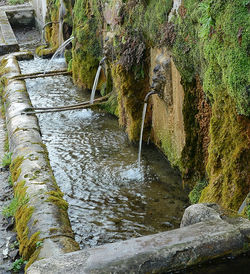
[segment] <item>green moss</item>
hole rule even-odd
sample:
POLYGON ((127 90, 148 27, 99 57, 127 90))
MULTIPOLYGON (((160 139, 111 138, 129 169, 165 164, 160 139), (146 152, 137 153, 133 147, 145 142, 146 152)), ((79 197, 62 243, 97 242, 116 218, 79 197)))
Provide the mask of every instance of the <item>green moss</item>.
POLYGON ((24 159, 24 157, 21 157, 19 156, 15 158, 12 162, 10 166, 10 170, 13 182, 17 182, 20 174, 21 173, 21 169, 20 167, 24 159))
POLYGON ((73 35, 75 38, 72 43, 73 44, 72 53, 73 58, 72 61, 72 71, 74 82, 80 86, 90 89, 93 84, 97 68, 98 68, 99 60, 102 58, 101 53, 101 25, 100 14, 99 10, 97 7, 97 1, 82 0, 84 1, 76 0, 74 8, 74 14, 73 23, 74 27, 73 31, 73 35))
POLYGON ((181 160, 176 151, 175 148, 176 147, 173 140, 172 141, 172 136, 170 133, 170 132, 161 131, 157 133, 161 143, 160 147, 164 154, 167 155, 168 159, 170 162, 172 166, 182 167, 180 162, 181 160))
POLYGON ((100 104, 100 108, 101 108, 110 113, 118 117, 119 113, 118 115, 118 109, 117 94, 113 93, 109 98, 108 101, 101 105, 100 104))
POLYGON ((60 230, 57 228, 50 228, 49 230, 50 234, 53 234, 58 232, 60 230))
POLYGON ((40 247, 36 249, 31 256, 25 266, 25 273, 29 267, 38 259, 40 253, 41 247, 40 247))
POLYGON ((127 72, 120 64, 118 64, 112 67, 112 73, 114 81, 114 86, 117 93, 119 117, 119 124, 125 127, 128 134, 129 139, 133 141, 139 139, 140 128, 142 112, 143 105, 143 101, 145 96, 145 94, 148 90, 148 78, 142 79, 138 79, 140 80, 135 79, 133 72, 131 73, 127 72))
POLYGON ((247 92, 247 87, 250 77, 245 71, 249 70, 250 64, 247 55, 247 40, 249 35, 248 12, 247 1, 235 0, 225 1, 221 0, 215 1, 205 0, 201 3, 196 0, 186 0, 182 2, 185 9, 185 13, 172 19, 175 25, 176 36, 176 40, 172 49, 176 65, 185 80, 191 82, 197 73, 201 76, 203 83, 204 91, 213 103, 216 91, 226 89, 228 93, 233 99, 240 114, 249 115, 249 95, 247 92))
POLYGON ((63 199, 64 194, 61 192, 59 188, 55 191, 51 191, 47 193, 50 196, 47 198, 47 202, 51 202, 55 204, 60 208, 66 211, 67 211, 68 207, 68 203, 63 199))
POLYGON ((247 130, 249 122, 249 118, 238 117, 233 99, 225 92, 221 91, 213 104, 211 121, 210 126, 210 137, 209 154, 208 158, 207 171, 210 179, 209 184, 203 191, 201 197, 200 202, 219 202, 222 206, 237 210, 249 191, 248 184, 248 177, 249 149, 249 143, 247 135, 247 130))
POLYGON ((198 181, 191 192, 189 194, 189 198, 191 203, 193 204, 198 203, 201 195, 202 190, 208 185, 208 182, 204 179, 205 180, 198 181))
POLYGON ((38 55, 40 57, 44 58, 48 58, 52 57, 55 52, 57 48, 56 46, 54 47, 49 47, 42 45, 44 46, 41 46, 37 47, 35 53, 36 51, 36 55, 38 55))
POLYGON ((249 204, 246 208, 246 214, 248 219, 250 220, 250 206, 249 204))

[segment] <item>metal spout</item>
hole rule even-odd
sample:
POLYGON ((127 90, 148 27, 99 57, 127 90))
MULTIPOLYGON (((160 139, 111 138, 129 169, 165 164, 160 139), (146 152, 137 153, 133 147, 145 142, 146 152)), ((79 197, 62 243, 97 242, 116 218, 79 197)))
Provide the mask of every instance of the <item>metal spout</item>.
POLYGON ((154 94, 156 94, 156 92, 155 91, 152 91, 148 92, 144 99, 144 102, 147 103, 150 96, 154 94))
POLYGON ((107 58, 105 55, 100 61, 99 64, 100 66, 104 64, 104 63, 107 58))
POLYGON ((50 21, 52 22, 48 22, 41 28, 43 29, 47 26, 51 24, 58 24, 60 22, 58 21, 50 21))

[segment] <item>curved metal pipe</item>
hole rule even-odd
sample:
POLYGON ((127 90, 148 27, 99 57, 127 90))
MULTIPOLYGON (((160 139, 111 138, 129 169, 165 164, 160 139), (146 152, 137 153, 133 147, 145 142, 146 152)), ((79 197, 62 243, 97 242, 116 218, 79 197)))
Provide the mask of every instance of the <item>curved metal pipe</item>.
POLYGON ((58 24, 59 22, 60 21, 55 21, 53 22, 54 21, 48 22, 42 27, 42 30, 44 30, 44 29, 47 25, 54 24, 58 24))
POLYGON ((154 94, 156 94, 156 92, 155 91, 151 91, 147 93, 144 99, 144 102, 147 103, 150 96, 154 94))
POLYGON ((105 55, 100 61, 99 64, 100 66, 104 64, 104 63, 107 58, 105 55))

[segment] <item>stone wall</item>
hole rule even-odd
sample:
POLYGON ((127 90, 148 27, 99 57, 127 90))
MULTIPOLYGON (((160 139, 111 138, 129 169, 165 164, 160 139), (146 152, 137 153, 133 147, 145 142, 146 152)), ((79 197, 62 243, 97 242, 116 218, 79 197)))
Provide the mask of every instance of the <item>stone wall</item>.
POLYGON ((45 19, 47 10, 47 7, 46 0, 31 0, 31 4, 33 5, 36 15, 36 20, 39 27, 42 28, 45 23, 45 19))
MULTIPOLYGON (((105 2, 96 0, 78 0, 74 1, 64 1, 66 8, 64 19, 73 35, 72 48, 65 53, 76 84, 90 90, 100 61, 106 55, 105 75, 99 89, 103 95, 112 92, 109 102, 102 107, 118 116, 120 124, 127 131, 130 141, 138 142, 141 122, 141 115, 145 96, 151 89, 158 93, 150 98, 146 119, 144 134, 144 141, 151 139, 166 155, 173 166, 177 166, 182 173, 184 183, 199 190, 202 181, 204 188, 200 201, 217 202, 228 208, 238 210, 249 191, 249 177, 246 171, 249 160, 249 94, 247 90, 249 79, 245 72, 249 64, 247 60, 247 26, 248 6, 239 0, 228 2, 221 0, 215 2, 192 0, 175 0, 128 1, 114 0, 105 2)), ((49 9, 48 16, 52 21, 58 19, 59 9, 58 2, 48 0, 49 9)), ((56 47, 58 28, 54 24, 46 33, 52 48, 56 47)))

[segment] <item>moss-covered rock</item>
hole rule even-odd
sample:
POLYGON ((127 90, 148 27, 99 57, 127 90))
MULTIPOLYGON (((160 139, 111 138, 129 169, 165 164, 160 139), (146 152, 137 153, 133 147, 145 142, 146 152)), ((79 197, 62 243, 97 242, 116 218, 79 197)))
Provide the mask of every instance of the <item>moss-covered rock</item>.
POLYGON ((101 24, 100 15, 98 7, 98 1, 82 0, 84 1, 77 0, 74 7, 73 28, 73 36, 76 38, 73 40, 72 57, 72 67, 73 79, 76 84, 85 88, 90 89, 92 87, 99 62, 102 58, 101 53, 101 38, 102 40, 101 31, 101 24))
POLYGON ((41 57, 42 58, 51 58, 56 51, 57 49, 57 47, 53 47, 53 48, 46 46, 42 45, 42 46, 37 47, 35 52, 37 56, 41 57))
POLYGON ((141 116, 143 105, 145 95, 149 88, 148 85, 148 79, 146 78, 138 79, 140 80, 135 79, 134 74, 128 72, 119 64, 113 65, 112 70, 112 74, 114 82, 115 91, 118 93, 118 98, 119 124, 125 127, 128 134, 130 140, 138 140, 141 122, 141 116))
POLYGON ((211 121, 210 126, 210 137, 209 152, 207 170, 209 177, 209 184, 203 191, 200 200, 202 202, 219 202, 222 206, 237 210, 249 192, 249 178, 248 169, 250 157, 249 148, 249 119, 237 114, 233 99, 225 92, 221 91, 213 104, 211 121))

